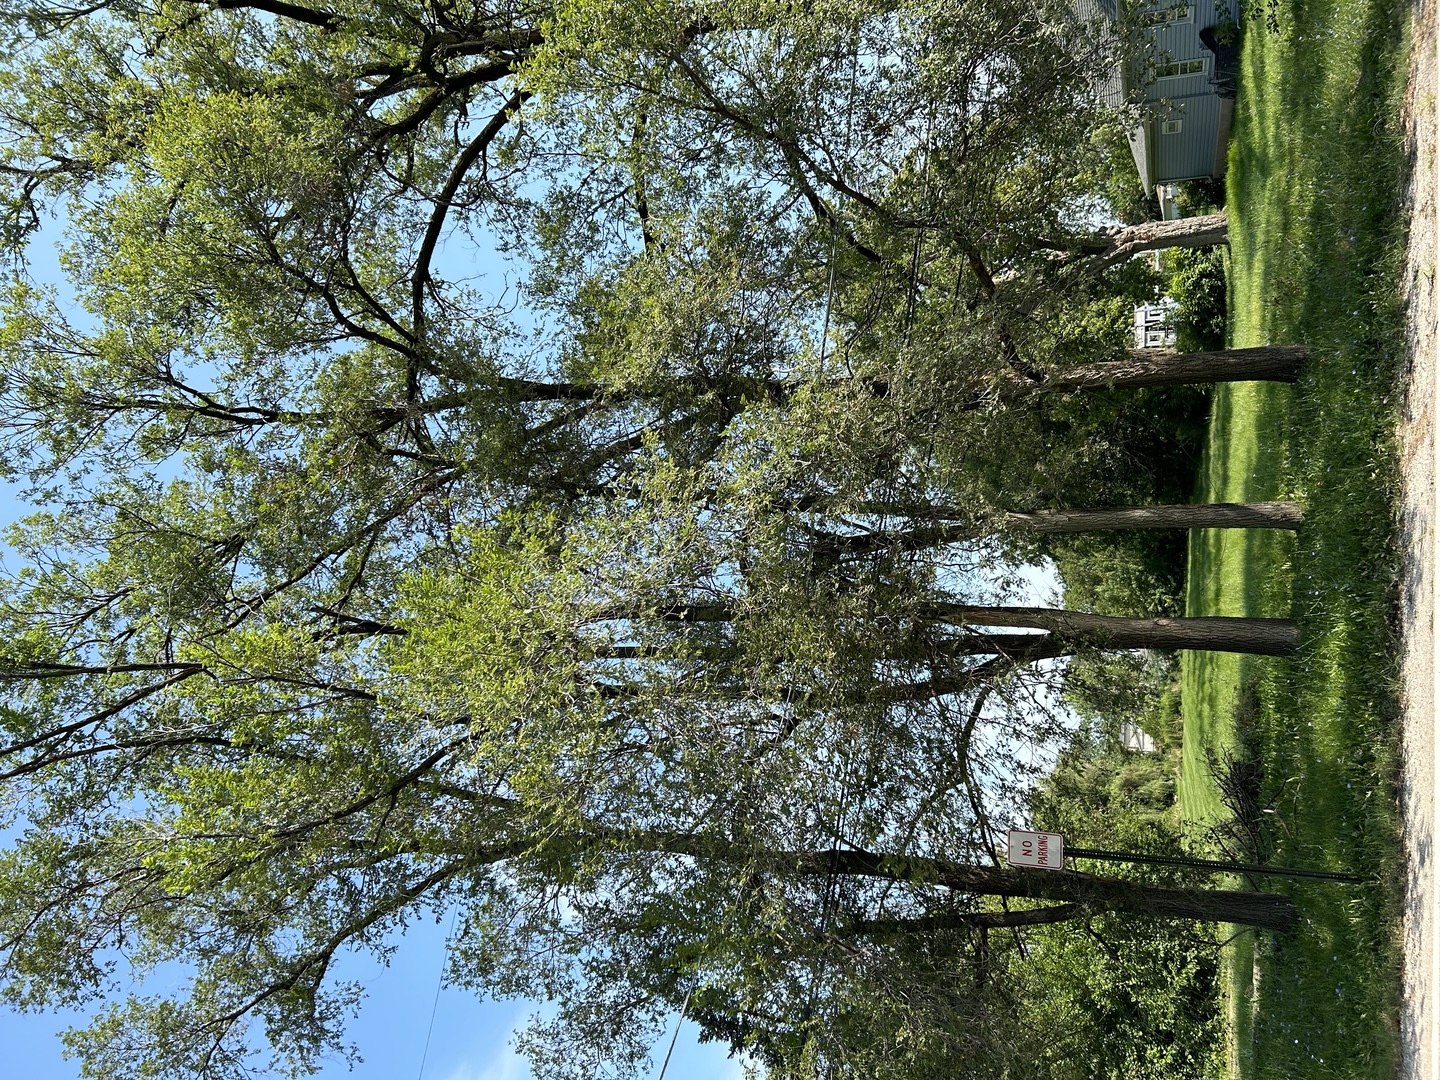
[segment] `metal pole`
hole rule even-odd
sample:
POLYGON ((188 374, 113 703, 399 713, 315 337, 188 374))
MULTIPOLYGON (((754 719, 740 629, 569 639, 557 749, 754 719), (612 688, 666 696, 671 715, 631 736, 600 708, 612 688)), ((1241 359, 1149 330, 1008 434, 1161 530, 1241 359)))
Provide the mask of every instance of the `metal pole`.
POLYGON ((1245 863, 1175 856, 1147 855, 1077 847, 1066 845, 1065 854, 1070 857, 1112 861, 1188 867, 1267 876, 1278 876, 1358 883, 1368 880, 1354 875, 1307 869, 1278 867, 1245 863))

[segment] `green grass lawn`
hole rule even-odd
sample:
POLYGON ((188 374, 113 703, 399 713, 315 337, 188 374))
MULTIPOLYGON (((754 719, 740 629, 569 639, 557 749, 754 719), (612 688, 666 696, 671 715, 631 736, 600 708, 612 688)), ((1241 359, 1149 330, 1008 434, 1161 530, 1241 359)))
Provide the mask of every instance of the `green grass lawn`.
POLYGON ((1392 636, 1397 573, 1391 528, 1397 473, 1394 445, 1403 319, 1395 294, 1403 239, 1397 201, 1403 168, 1397 124, 1408 9, 1394 0, 1302 0, 1257 13, 1247 29, 1226 196, 1231 220, 1230 300, 1232 344, 1299 343, 1313 347, 1313 359, 1295 387, 1243 383, 1217 391, 1197 495, 1202 502, 1296 497, 1307 505, 1307 524, 1299 535, 1205 532, 1191 535, 1187 609, 1190 614, 1292 615, 1301 623, 1304 645, 1294 660, 1265 660, 1218 654, 1186 654, 1182 660, 1184 747, 1179 788, 1182 812, 1197 830, 1223 812, 1208 762, 1238 748, 1235 708, 1247 686, 1257 701, 1251 743, 1263 769, 1263 800, 1271 803, 1277 862, 1374 874, 1373 886, 1266 883, 1294 894, 1301 911, 1300 929, 1282 938, 1242 936, 1226 948, 1231 1001, 1232 1069, 1243 1078, 1393 1077, 1397 1068, 1400 876, 1395 795, 1397 643, 1392 636))

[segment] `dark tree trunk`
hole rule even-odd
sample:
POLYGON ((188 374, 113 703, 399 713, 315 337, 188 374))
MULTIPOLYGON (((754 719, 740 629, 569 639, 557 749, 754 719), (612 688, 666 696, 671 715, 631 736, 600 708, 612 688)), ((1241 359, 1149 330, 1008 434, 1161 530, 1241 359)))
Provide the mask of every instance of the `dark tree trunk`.
POLYGON ((1137 529, 1236 528, 1295 529, 1304 523, 1304 509, 1296 502, 1272 501, 1273 502, 1166 505, 1102 508, 1059 509, 1025 513, 1007 513, 1004 518, 1007 527, 1028 532, 1052 534, 1137 529))
POLYGON ((1037 380, 1028 382, 1018 379, 1001 393, 1008 400, 1035 393, 1068 392, 1208 384, 1242 381, 1268 381, 1293 382, 1310 353, 1308 347, 1292 345, 1269 345, 1249 348, 1207 352, 1180 353, 1161 350, 1134 350, 1128 360, 1086 364, 1043 375, 1037 380))
POLYGON ((840 936, 879 936, 922 933, 959 929, 1017 928, 1069 921, 1094 912, 1077 903, 1067 903, 1034 908, 994 911, 953 912, 930 916, 860 920, 851 923, 841 929, 840 936))
POLYGON ((959 625, 1037 628, 1077 646, 1113 649, 1184 649, 1281 656, 1293 654, 1298 646, 1298 628, 1292 620, 1239 617, 1137 618, 1108 616, 1050 608, 973 606, 960 604, 936 604, 929 613, 934 619, 959 625))
MULTIPOLYGON (((1089 363, 1050 372, 1019 365, 1024 373, 1011 372, 997 392, 1001 401, 1014 402, 1038 394, 1252 381, 1293 382, 1310 354, 1308 347, 1295 345, 1270 345, 1220 351, 1183 353, 1154 349, 1133 349, 1127 359, 1089 363)), ((728 397, 784 402, 804 384, 777 378, 725 378, 709 380, 696 379, 691 386, 697 395, 709 391, 721 392, 728 397)), ((509 380, 505 384, 516 400, 588 402, 603 396, 598 384, 509 380)), ((893 390, 889 378, 866 376, 853 381, 869 396, 885 399, 893 390)), ((427 404, 430 412, 463 405, 474 394, 454 394, 427 404)), ((983 408, 994 396, 979 395, 957 407, 972 409, 983 408)), ((680 421, 689 425, 710 415, 703 409, 680 421)), ((843 385, 847 380, 838 380, 830 385, 843 385)))
POLYGON ((1074 649, 1051 635, 1018 632, 1014 633, 970 633, 946 639, 945 654, 952 656, 975 655, 1000 655, 1018 662, 1027 662, 1069 655, 1074 649))
POLYGON ((599 830, 575 847, 588 847, 602 840, 633 852, 647 851, 743 864, 779 875, 823 876, 846 875, 904 882, 923 887, 938 887, 969 894, 1056 901, 1067 909, 1036 917, 1036 922, 1076 917, 1102 910, 1152 917, 1233 923, 1281 932, 1293 928, 1296 914, 1291 899, 1284 895, 1160 886, 1066 870, 1047 870, 1024 867, 977 865, 852 849, 820 851, 759 851, 742 843, 688 834, 599 830))
MULTIPOLYGON (((1035 512, 1006 512, 1001 519, 1006 530, 1047 534, 1060 534, 1138 529, 1245 528, 1295 529, 1303 525, 1304 511, 1299 503, 1278 501, 1237 504, 1192 504, 1043 510, 1035 512)), ((916 551, 977 538, 989 531, 985 525, 962 521, 940 521, 934 524, 896 532, 878 531, 845 535, 817 534, 813 551, 818 559, 871 554, 880 551, 916 551)), ((932 509, 933 513, 961 517, 958 508, 932 509)))
MULTIPOLYGON (((963 627, 974 626, 1041 629, 1049 635, 1031 635, 1034 645, 1019 635, 980 634, 957 642, 956 654, 1022 651, 1021 660, 1065 655, 1079 647, 1110 649, 1183 649, 1283 656, 1294 654, 1299 642, 1298 628, 1292 620, 1242 617, 1185 617, 1131 618, 1038 607, 995 607, 943 602, 932 604, 919 613, 923 620, 963 627)), ((729 622, 735 615, 728 605, 688 605, 654 612, 657 617, 676 622, 729 622)), ((635 613, 626 611, 614 617, 631 617, 635 613)))
POLYGON ((911 859, 857 850, 796 854, 798 873, 832 872, 932 884, 976 894, 1049 900, 1078 905, 1073 914, 1077 917, 1088 911, 1106 910, 1146 916, 1231 923, 1278 931, 1291 930, 1296 920, 1292 901, 1284 895, 1166 887, 1070 871, 964 865, 941 860, 911 859))

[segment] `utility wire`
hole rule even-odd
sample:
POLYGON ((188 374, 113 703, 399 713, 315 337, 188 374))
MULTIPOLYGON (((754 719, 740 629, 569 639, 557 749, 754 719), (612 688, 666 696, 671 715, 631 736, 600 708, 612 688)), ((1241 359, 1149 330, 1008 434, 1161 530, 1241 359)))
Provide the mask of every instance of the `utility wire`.
POLYGON ((417 1080, 423 1080, 424 1072, 436 1014, 438 1009, 438 1001, 442 988, 449 943, 453 936, 458 907, 452 911, 452 918, 443 944, 440 970, 437 979, 437 984, 426 1034, 417 1080))
POLYGON ((679 1013, 669 1046, 657 1080, 664 1080, 678 1036, 680 1028, 683 1023, 693 991, 693 987, 688 990, 679 1013))

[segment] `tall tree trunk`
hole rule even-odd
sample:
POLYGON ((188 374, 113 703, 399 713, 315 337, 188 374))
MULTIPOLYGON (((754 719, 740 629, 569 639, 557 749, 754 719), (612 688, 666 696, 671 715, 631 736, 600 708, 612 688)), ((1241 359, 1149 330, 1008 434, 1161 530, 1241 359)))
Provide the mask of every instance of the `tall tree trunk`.
POLYGON ((1084 915, 1084 908, 1158 917, 1234 923, 1282 932, 1293 927, 1295 919, 1293 904, 1287 896, 1250 892, 1173 888, 1071 871, 967 865, 932 859, 912 859, 857 850, 801 854, 799 872, 816 873, 825 871, 941 885, 952 889, 984 895, 1052 900, 1081 905, 1074 915, 1084 915))
POLYGON ((1041 628, 1064 640, 1079 645, 1112 649, 1184 649, 1281 656, 1293 654, 1298 646, 1298 629, 1293 620, 1239 617, 1129 618, 1041 607, 997 607, 942 603, 931 606, 930 615, 937 620, 961 625, 1041 628))
POLYGON ((896 881, 978 895, 1046 900, 1078 905, 1054 916, 1061 918, 1107 910, 1143 916, 1234 923, 1282 932, 1293 927, 1295 916, 1292 900, 1284 895, 1160 886, 1068 870, 1047 870, 1024 867, 964 864, 943 859, 914 857, 855 849, 788 851, 756 849, 737 841, 672 832, 612 830, 602 829, 582 836, 549 838, 543 845, 573 852, 599 844, 615 844, 627 851, 664 853, 731 864, 741 864, 778 875, 819 876, 847 875, 896 881))
MULTIPOLYGON (((1033 635, 1033 646, 1018 635, 979 634, 973 644, 961 645, 956 654, 975 654, 994 650, 1008 654, 1013 648, 1028 659, 1066 655, 1076 647, 1111 649, 1184 649, 1282 656, 1294 654, 1299 642, 1298 628, 1292 620, 1243 617, 1176 617, 1142 618, 1110 616, 1052 608, 968 605, 941 601, 929 605, 919 613, 922 619, 959 626, 1030 628, 1048 631, 1051 636, 1033 635)), ((735 617, 729 605, 695 604, 652 612, 654 616, 674 622, 727 622, 735 617)), ((632 617, 635 612, 617 612, 616 618, 632 617)))
POLYGON ((1074 263, 1078 272, 1094 274, 1124 262, 1140 254, 1172 248, 1198 248, 1228 243, 1227 215, 1223 211, 1215 214, 1174 220, 1146 222, 1134 226, 1114 228, 1095 234, 1082 243, 1079 252, 1065 258, 1066 263, 1074 263))
POLYGON ((843 937, 900 935, 960 929, 1020 928, 1068 921, 1094 913, 1078 902, 1032 908, 992 911, 946 912, 941 915, 857 920, 842 927, 837 934, 843 937))
POLYGON ((1297 529, 1304 523, 1304 509, 1299 503, 1283 501, 1269 502, 1163 505, 1133 507, 1058 509, 1024 513, 1009 512, 1003 516, 1008 528, 1029 532, 1052 534, 1138 529, 1238 528, 1297 529))
MULTIPOLYGON (((1311 351, 1304 345, 1270 345, 1218 351, 1182 353, 1155 349, 1133 349, 1126 360, 1089 363, 1048 372, 1023 366, 1024 374, 1012 371, 1001 384, 997 395, 1003 401, 1016 401, 1037 394, 1251 381, 1293 382, 1311 351)), ((691 384, 697 393, 720 390, 730 397, 785 402, 804 384, 777 377, 725 377, 714 379, 697 379, 691 384)), ((604 397, 599 384, 510 379, 504 384, 515 400, 588 402, 604 397)), ((865 375, 856 379, 836 379, 827 385, 856 385, 873 398, 885 398, 893 391, 890 378, 865 375)), ((468 391, 437 398, 425 406, 433 413, 457 407, 478 396, 468 391)), ((982 408, 990 399, 981 394, 973 400, 959 403, 960 408, 982 408)), ((714 413, 700 410, 679 422, 691 424, 714 413)), ((644 400, 644 394, 628 398, 613 397, 610 401, 644 400)))
POLYGON ((1292 345, 1270 345, 1248 348, 1206 352, 1181 353, 1159 350, 1133 350, 1128 360, 1086 364, 1041 375, 1036 381, 1017 377, 1001 390, 1001 399, 1012 400, 1036 393, 1069 392, 1254 381, 1293 382, 1310 353, 1308 347, 1292 345))
MULTIPOLYGON (((1275 501, 1238 504, 1179 504, 1131 507, 1059 509, 1030 512, 1006 512, 1000 517, 1004 530, 1046 534, 1060 534, 1137 529, 1246 528, 1297 529, 1304 523, 1304 508, 1296 502, 1275 501)), ((816 533, 814 551, 819 559, 870 554, 879 551, 913 551, 976 539, 986 533, 989 527, 969 521, 943 521, 902 531, 878 531, 850 534, 816 533)), ((958 508, 928 508, 930 515, 963 517, 958 508)), ((909 509, 889 508, 886 512, 909 513, 909 509)))

